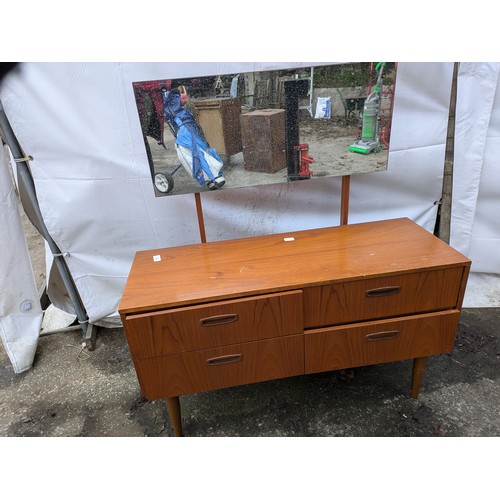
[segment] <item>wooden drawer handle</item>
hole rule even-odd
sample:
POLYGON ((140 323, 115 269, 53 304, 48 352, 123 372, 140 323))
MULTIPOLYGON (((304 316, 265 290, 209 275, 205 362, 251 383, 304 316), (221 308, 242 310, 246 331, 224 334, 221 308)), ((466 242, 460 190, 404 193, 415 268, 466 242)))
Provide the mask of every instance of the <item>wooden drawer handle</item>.
POLYGON ((398 286, 386 286, 388 287, 384 287, 368 290, 366 292, 366 297, 372 298, 377 297, 392 295, 398 294, 400 291, 400 287, 398 286))
POLYGON ((225 315, 221 315, 200 319, 200 325, 205 327, 218 325, 230 323, 238 320, 238 314, 227 314, 225 315))
POLYGON ((393 330, 395 331, 391 331, 379 332, 366 335, 366 340, 369 341, 374 341, 391 339, 395 338, 399 336, 399 330, 393 330))
POLYGON ((242 361, 244 355, 240 354, 234 354, 232 355, 228 355, 212 358, 207 360, 207 364, 211 366, 226 364, 242 361))

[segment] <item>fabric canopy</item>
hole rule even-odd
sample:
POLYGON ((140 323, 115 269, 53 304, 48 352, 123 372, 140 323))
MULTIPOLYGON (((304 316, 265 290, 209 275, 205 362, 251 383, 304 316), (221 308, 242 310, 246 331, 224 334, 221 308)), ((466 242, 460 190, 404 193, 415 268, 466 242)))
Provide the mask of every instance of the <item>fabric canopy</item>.
MULTIPOLYGON (((25 152, 35 158, 30 164, 40 208, 47 229, 63 254, 92 324, 107 326, 119 324, 117 309, 134 254, 140 250, 200 242, 194 195, 155 197, 132 83, 190 76, 227 74, 307 65, 316 63, 23 63, 20 71, 3 80, 0 97, 13 129, 25 152)), ((385 172, 355 175, 351 181, 349 223, 397 217, 409 217, 432 232, 441 196, 446 135, 453 63, 399 63, 397 78, 388 168, 385 172)), ((500 229, 496 221, 500 175, 498 165, 500 105, 497 95, 500 64, 464 63, 460 67, 457 106, 457 120, 451 244, 473 260, 472 274, 464 303, 469 306, 496 306, 500 304, 499 282, 500 229)), ((340 222, 340 178, 325 179, 201 193, 207 241, 336 225, 340 222)), ((17 207, 6 157, 0 164, 0 217, 4 226, 0 259, 0 333, 16 372, 28 369, 32 363, 42 316, 17 212, 17 207), (34 301, 32 309, 20 311, 21 297, 34 301)), ((58 308, 73 312, 65 296, 54 292, 51 297, 58 308)))

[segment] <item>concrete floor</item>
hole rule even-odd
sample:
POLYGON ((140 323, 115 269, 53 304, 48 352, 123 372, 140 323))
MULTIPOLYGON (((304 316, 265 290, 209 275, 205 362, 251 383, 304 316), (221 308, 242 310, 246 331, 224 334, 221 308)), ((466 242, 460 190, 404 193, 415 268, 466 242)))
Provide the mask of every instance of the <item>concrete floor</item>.
MULTIPOLYGON (((255 436, 318 436, 371 437, 452 436, 498 437, 500 433, 500 309, 496 308, 463 309, 453 352, 430 358, 420 395, 416 400, 409 397, 412 361, 406 361, 272 381, 180 397, 184 434, 191 437, 255 436)), ((146 401, 141 395, 125 338, 122 329, 99 329, 95 351, 80 351, 81 331, 75 331, 41 337, 32 370, 15 375, 4 349, 0 347, 0 436, 152 436, 165 437, 173 435, 166 408, 162 401, 146 401)))

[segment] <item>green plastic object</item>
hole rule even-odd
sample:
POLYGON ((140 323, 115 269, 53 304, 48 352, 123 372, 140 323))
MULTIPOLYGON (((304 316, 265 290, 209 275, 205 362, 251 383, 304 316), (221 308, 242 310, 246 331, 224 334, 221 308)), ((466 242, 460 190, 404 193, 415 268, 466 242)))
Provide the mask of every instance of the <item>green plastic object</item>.
POLYGON ((370 150, 363 148, 359 148, 353 145, 352 145, 347 148, 351 151, 363 154, 369 154, 370 152, 370 150))

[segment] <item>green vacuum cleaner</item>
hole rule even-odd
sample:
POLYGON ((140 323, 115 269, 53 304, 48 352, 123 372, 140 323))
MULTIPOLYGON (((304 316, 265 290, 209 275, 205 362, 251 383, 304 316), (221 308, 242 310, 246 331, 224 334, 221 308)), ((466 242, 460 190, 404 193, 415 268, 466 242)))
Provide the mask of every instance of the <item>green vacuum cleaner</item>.
POLYGON ((385 62, 379 62, 375 68, 378 73, 377 81, 376 85, 365 101, 362 116, 362 124, 361 137, 352 144, 348 149, 351 151, 363 154, 369 154, 373 152, 377 152, 381 150, 381 146, 379 140, 379 118, 382 94, 382 80, 383 70, 386 64, 385 62))

